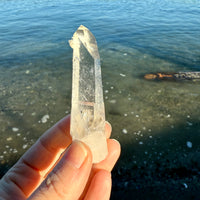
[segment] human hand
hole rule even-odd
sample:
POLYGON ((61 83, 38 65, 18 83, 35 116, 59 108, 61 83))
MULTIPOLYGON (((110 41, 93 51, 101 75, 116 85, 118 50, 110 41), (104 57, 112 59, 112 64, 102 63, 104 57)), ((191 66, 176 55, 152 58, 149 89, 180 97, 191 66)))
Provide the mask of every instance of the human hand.
MULTIPOLYGON (((115 140, 111 139, 107 139, 108 151, 107 157, 101 162, 96 164, 92 164, 92 156, 89 148, 84 143, 77 141, 72 142, 70 134, 70 117, 68 116, 60 121, 39 138, 38 140, 3 177, 0 182, 0 198, 6 200, 23 200, 27 199, 32 200, 75 200, 79 199, 90 200, 104 200, 109 199, 111 188, 111 171, 115 164, 120 154, 120 144, 115 140)), ((109 138, 111 133, 111 127, 107 122, 105 129, 107 138, 109 138)))

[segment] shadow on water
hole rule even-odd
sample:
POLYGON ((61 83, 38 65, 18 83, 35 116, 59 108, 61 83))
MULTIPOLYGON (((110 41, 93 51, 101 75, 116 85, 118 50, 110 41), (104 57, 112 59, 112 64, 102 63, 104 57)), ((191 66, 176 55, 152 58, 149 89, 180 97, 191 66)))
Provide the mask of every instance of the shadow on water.
MULTIPOLYGON (((145 48, 138 46, 132 45, 134 46, 130 46, 130 44, 127 44, 127 46, 120 45, 118 44, 112 43, 108 45, 106 45, 107 50, 113 52, 113 56, 115 53, 117 59, 117 53, 119 57, 119 55, 124 55, 122 54, 126 53, 130 56, 132 56, 132 62, 128 63, 134 65, 134 61, 135 62, 141 61, 141 56, 144 63, 140 62, 140 64, 144 65, 145 64, 145 60, 144 55, 148 55, 148 58, 154 58, 148 63, 147 61, 146 65, 150 65, 152 61, 156 66, 159 65, 158 61, 163 61, 159 64, 162 65, 162 62, 166 62, 171 69, 172 71, 166 71, 168 68, 166 70, 164 68, 160 71, 167 72, 190 71, 200 71, 200 55, 196 56, 192 57, 194 58, 185 57, 185 55, 177 55, 179 54, 172 55, 172 53, 163 50, 162 52, 161 50, 151 47, 145 47, 145 48)), ((152 67, 148 70, 154 70, 152 71, 146 71, 146 73, 155 72, 161 72, 159 71, 153 71, 157 69, 154 67, 152 67)), ((123 62, 127 62, 126 59, 128 58, 124 57, 118 62, 122 63, 123 62)), ((137 71, 145 69, 148 69, 148 66, 142 66, 141 69, 137 70, 137 71)))
MULTIPOLYGON (((3 112, 4 114, 4 118, 9 121, 9 124, 12 124, 13 127, 23 127, 23 130, 28 130, 28 133, 31 133, 31 135, 36 135, 37 131, 37 129, 33 127, 30 127, 27 123, 24 118, 20 117, 21 116, 17 113, 19 112, 23 112, 23 110, 13 110, 9 109, 8 110, 9 106, 8 107, 4 101, 5 110, 1 110, 0 113, 3 112)), ((17 153, 9 154, 9 159, 8 163, 7 161, 1 162, 0 167, 0 178, 14 165, 23 153, 23 150, 22 150, 17 153)), ((10 134, 11 126, 7 126, 5 132, 7 133, 7 137, 11 139, 11 137, 13 142, 14 140, 13 148, 18 144, 22 144, 18 146, 22 146, 24 142, 24 141, 20 140, 22 139, 16 136, 17 135, 10 134)), ((31 146, 33 143, 33 141, 26 141, 28 146, 31 146)), ((26 137, 26 135, 24 135, 24 140, 26 137)), ((2 147, 3 149, 3 144, 2 147)))
MULTIPOLYGON (((186 128, 185 124, 179 124, 173 129, 166 129, 160 132, 155 133, 153 138, 146 137, 143 141, 143 145, 139 145, 137 141, 131 142, 121 143, 122 147, 122 153, 120 159, 112 172, 113 186, 111 200, 120 199, 126 200, 131 199, 139 200, 152 199, 175 199, 186 200, 191 199, 198 200, 200 193, 199 189, 200 187, 200 150, 199 146, 200 140, 199 136, 200 132, 200 124, 198 120, 194 120, 190 122, 194 125, 186 128), (190 149, 187 145, 187 141, 192 142, 192 147, 190 149)), ((16 162, 19 157, 19 155, 10 158, 9 163, 1 164, 0 173, 1 178, 9 168, 16 162)), ((10 113, 9 116, 15 123, 22 123, 21 119, 17 119, 16 116, 10 113)), ((23 126, 26 127, 26 122, 23 122, 23 126)))
POLYGON ((143 54, 145 54, 144 53, 152 56, 159 59, 164 60, 168 62, 173 63, 177 65, 182 66, 184 68, 188 68, 186 69, 194 71, 192 70, 200 71, 200 55, 194 58, 189 58, 184 56, 186 55, 171 55, 171 52, 159 51, 161 50, 151 47, 145 47, 145 49, 138 47, 135 48, 143 54))
POLYGON ((0 178, 2 178, 7 171, 15 164, 20 157, 18 154, 17 156, 15 156, 11 158, 10 157, 9 163, 5 163, 0 165, 1 166, 0 169, 0 178))
POLYGON ((199 136, 200 132, 200 124, 199 120, 192 120, 192 126, 186 128, 186 124, 179 124, 173 129, 166 129, 156 133, 151 140, 148 136, 143 140, 143 144, 138 144, 138 141, 132 142, 122 143, 122 153, 119 161, 114 169, 112 174, 113 180, 113 188, 111 198, 111 200, 124 199, 144 200, 147 199, 178 199, 182 200, 195 199, 195 200, 199 199, 200 191, 200 150, 199 146, 200 140, 199 136))

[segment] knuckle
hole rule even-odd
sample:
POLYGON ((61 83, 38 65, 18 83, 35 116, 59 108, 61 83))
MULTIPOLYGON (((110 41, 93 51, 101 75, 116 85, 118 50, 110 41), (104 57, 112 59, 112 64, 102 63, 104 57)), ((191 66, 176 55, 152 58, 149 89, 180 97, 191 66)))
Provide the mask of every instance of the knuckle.
POLYGON ((57 198, 55 199, 64 199, 66 195, 66 193, 63 187, 62 180, 56 172, 52 171, 46 179, 45 182, 45 187, 46 189, 52 191, 50 192, 54 193, 57 198))

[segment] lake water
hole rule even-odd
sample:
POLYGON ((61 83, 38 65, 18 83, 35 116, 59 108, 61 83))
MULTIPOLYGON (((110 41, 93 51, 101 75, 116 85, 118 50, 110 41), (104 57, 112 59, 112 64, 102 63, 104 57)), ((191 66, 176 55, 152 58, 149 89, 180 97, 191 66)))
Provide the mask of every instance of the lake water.
MULTIPOLYGON (((112 137, 118 139, 122 146, 122 155, 115 169, 113 187, 117 190, 132 187, 139 191, 142 175, 135 175, 136 173, 149 170, 149 176, 154 178, 159 184, 167 181, 155 176, 156 170, 167 174, 166 169, 178 169, 178 167, 199 172, 200 144, 200 81, 146 81, 143 77, 146 73, 157 72, 200 71, 200 0, 146 0, 142 1, 136 0, 80 0, 76 1, 70 0, 0 0, 0 120, 0 150, 1 176, 5 173, 16 161, 37 139, 43 132, 64 116, 70 112, 71 98, 72 50, 69 46, 68 41, 78 27, 82 24, 88 27, 96 37, 101 58, 105 105, 106 109, 106 119, 111 122, 113 129, 112 137)), ((177 176, 181 183, 174 183, 173 187, 187 189, 183 183, 187 182, 186 177, 177 176)), ((199 176, 192 174, 196 179, 187 183, 189 188, 199 187, 199 176)), ((146 182, 153 186, 153 181, 148 177, 146 182)))

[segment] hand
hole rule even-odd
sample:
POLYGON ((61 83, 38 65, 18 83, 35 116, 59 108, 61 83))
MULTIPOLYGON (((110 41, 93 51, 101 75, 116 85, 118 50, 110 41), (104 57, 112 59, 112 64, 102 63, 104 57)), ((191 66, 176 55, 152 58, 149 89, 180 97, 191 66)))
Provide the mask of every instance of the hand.
MULTIPOLYGON (((10 200, 23 200, 27 199, 34 200, 75 200, 79 199, 92 200, 106 200, 110 198, 111 184, 111 171, 117 160, 120 154, 120 144, 115 140, 111 139, 107 139, 108 149, 108 154, 106 159, 96 164, 92 164, 92 156, 89 148, 84 143, 77 141, 72 142, 70 134, 70 117, 68 116, 60 121, 39 138, 39 139, 19 160, 3 177, 0 182, 0 195, 1 199, 10 200)), ((111 133, 111 127, 107 122, 105 129, 107 138, 109 138, 111 133)))

